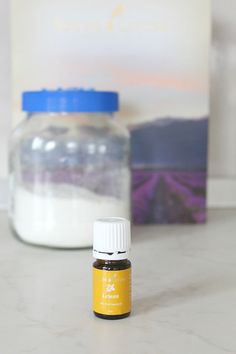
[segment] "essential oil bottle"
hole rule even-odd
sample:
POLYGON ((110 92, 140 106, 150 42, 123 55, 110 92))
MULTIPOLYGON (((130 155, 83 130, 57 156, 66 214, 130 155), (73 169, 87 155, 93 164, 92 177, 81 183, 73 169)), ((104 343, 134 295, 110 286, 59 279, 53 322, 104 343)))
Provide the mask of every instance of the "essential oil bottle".
POLYGON ((93 311, 96 316, 105 319, 120 319, 129 316, 131 311, 131 263, 128 259, 130 249, 131 241, 130 223, 127 219, 115 217, 108 217, 106 218, 98 219, 94 225, 93 256, 96 260, 93 264, 93 311))

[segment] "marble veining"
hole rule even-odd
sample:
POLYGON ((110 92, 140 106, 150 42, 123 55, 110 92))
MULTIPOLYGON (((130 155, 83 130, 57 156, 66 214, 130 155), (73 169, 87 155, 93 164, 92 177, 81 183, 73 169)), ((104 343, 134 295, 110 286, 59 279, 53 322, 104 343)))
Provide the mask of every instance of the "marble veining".
POLYGON ((133 227, 132 238, 133 287, 133 311, 130 318, 118 321, 105 321, 94 317, 91 311, 91 269, 92 261, 91 250, 66 251, 52 250, 27 246, 18 241, 11 235, 5 212, 0 213, 1 232, 0 237, 0 354, 94 354, 131 354, 236 354, 236 239, 235 235, 236 223, 236 210, 216 210, 209 212, 209 221, 207 225, 191 226, 147 226, 133 227))

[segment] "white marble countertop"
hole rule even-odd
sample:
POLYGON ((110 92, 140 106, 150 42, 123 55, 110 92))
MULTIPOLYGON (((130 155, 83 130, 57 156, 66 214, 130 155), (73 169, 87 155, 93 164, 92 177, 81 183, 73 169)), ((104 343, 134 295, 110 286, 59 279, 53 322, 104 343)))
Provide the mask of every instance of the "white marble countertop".
POLYGON ((0 213, 1 234, 0 239, 0 354, 91 354, 211 354, 236 353, 236 210, 218 211, 209 212, 209 224, 200 226, 164 226, 134 227, 132 255, 133 269, 133 313, 129 318, 116 321, 102 320, 94 317, 91 311, 91 250, 69 251, 51 250, 27 246, 14 239, 10 234, 5 213, 0 213))

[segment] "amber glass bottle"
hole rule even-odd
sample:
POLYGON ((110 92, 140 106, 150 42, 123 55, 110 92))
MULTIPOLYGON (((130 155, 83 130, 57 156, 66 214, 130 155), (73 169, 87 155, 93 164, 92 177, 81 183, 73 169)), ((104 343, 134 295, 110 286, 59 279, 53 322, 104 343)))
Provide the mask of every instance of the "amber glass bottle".
POLYGON ((94 314, 98 317, 106 319, 120 319, 129 316, 131 309, 131 262, 127 259, 130 248, 130 223, 128 220, 121 218, 103 218, 95 222, 94 229, 94 239, 93 256, 97 259, 93 264, 93 308, 94 314))

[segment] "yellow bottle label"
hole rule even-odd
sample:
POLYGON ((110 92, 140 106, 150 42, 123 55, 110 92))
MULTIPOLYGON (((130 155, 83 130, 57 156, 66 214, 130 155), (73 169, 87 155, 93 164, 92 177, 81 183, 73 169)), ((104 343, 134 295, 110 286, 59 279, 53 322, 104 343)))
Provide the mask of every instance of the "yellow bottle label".
POLYGON ((93 267, 93 310, 98 313, 106 315, 121 315, 127 313, 131 311, 131 268, 123 270, 113 271, 100 270, 93 267))

